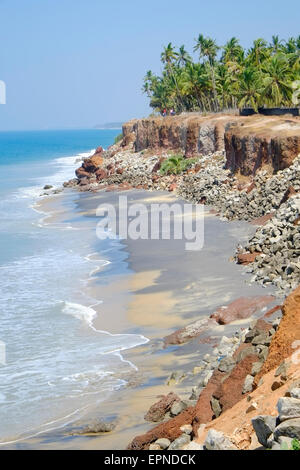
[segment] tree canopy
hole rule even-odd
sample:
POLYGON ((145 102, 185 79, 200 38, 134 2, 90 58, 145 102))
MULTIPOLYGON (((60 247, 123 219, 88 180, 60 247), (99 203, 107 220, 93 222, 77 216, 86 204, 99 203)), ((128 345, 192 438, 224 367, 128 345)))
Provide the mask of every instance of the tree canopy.
POLYGON ((160 112, 164 109, 173 109, 178 113, 185 111, 216 112, 232 108, 252 107, 256 110, 260 107, 288 107, 294 105, 295 87, 299 86, 300 74, 300 37, 283 40, 274 34, 270 43, 261 38, 255 40, 249 50, 245 50, 236 37, 231 38, 224 46, 219 46, 214 39, 200 34, 196 40, 193 51, 197 57, 195 61, 182 44, 179 50, 175 48, 171 42, 165 47, 161 55, 162 69, 161 75, 155 75, 149 70, 144 78, 143 91, 149 97, 150 105, 155 111, 160 112))

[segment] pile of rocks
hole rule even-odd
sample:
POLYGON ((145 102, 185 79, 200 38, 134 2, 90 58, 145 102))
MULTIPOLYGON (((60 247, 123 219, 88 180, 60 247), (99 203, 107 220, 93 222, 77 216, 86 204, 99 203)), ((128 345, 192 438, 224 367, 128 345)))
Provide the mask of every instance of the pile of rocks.
POLYGON ((236 219, 243 220, 252 220, 274 212, 285 202, 290 195, 297 194, 300 190, 300 155, 296 158, 291 166, 271 177, 266 171, 262 170, 255 176, 252 183, 248 183, 243 186, 240 185, 236 177, 232 176, 229 171, 224 169, 226 160, 225 154, 216 154, 207 156, 209 163, 203 168, 195 174, 189 174, 183 177, 183 180, 177 192, 183 197, 196 203, 203 202, 213 206, 219 211, 223 218, 230 220, 236 219))
POLYGON ((281 205, 275 216, 265 225, 257 230, 255 234, 249 241, 243 252, 260 254, 248 268, 248 272, 253 272, 254 276, 252 280, 265 285, 274 284, 281 290, 287 293, 297 287, 300 281, 300 221, 299 217, 300 209, 300 194, 292 197, 285 203, 281 205))
POLYGON ((277 406, 277 409, 279 414, 277 417, 271 416, 258 416, 251 421, 259 442, 263 447, 275 450, 293 450, 293 444, 298 446, 300 439, 300 391, 299 384, 296 387, 292 386, 285 397, 279 399, 277 406), (298 443, 292 442, 297 439, 298 443))

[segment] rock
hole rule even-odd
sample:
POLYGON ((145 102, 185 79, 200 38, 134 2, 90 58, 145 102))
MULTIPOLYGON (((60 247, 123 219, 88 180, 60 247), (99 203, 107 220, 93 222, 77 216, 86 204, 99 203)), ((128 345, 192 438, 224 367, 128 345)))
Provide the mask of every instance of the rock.
POLYGON ((268 443, 268 438, 274 433, 276 425, 276 418, 271 416, 258 416, 253 419, 252 420, 252 424, 258 440, 261 445, 265 447, 267 447, 268 443))
POLYGON ((175 394, 171 392, 167 396, 163 396, 158 402, 151 406, 149 410, 145 416, 145 420, 147 421, 156 422, 163 420, 164 417, 166 413, 170 411, 173 404, 180 401, 180 398, 175 394))
POLYGON ((172 406, 170 411, 171 415, 172 416, 176 416, 183 412, 187 407, 187 405, 182 401, 176 401, 172 406))
POLYGON ((222 411, 219 400, 213 397, 211 399, 211 406, 215 416, 217 418, 221 415, 222 411))
POLYGON ((278 439, 278 444, 280 445, 280 449, 283 450, 292 450, 293 440, 292 438, 284 436, 280 436, 278 439))
POLYGON ((149 449, 151 451, 158 451, 162 450, 160 446, 155 443, 154 444, 150 444, 149 449))
POLYGON ((168 450, 172 451, 173 450, 177 450, 182 449, 182 447, 190 443, 191 439, 191 437, 190 436, 186 434, 182 434, 182 435, 172 442, 168 449, 168 450))
POLYGON ((274 437, 277 442, 281 436, 289 437, 293 439, 297 439, 300 440, 300 418, 295 418, 297 419, 290 419, 281 423, 279 426, 277 426, 274 432, 274 437))
POLYGON ((235 367, 236 361, 231 357, 226 357, 228 358, 223 358, 220 362, 218 368, 219 371, 227 373, 231 372, 231 370, 235 367))
POLYGON ((159 439, 154 443, 160 447, 160 449, 164 450, 168 448, 171 444, 171 441, 169 439, 165 438, 160 438, 162 439, 159 439))
POLYGON ((212 450, 216 451, 217 450, 222 451, 237 450, 237 448, 229 439, 229 438, 222 433, 215 430, 211 429, 208 433, 204 444, 205 450, 212 450))
POLYGON ((255 362, 252 367, 251 374, 254 377, 259 373, 262 367, 263 363, 261 362, 255 362))
POLYGON ((261 253, 257 252, 253 252, 253 253, 243 253, 238 254, 237 259, 237 263, 245 266, 250 264, 254 262, 258 256, 261 256, 261 253))
POLYGON ((281 375, 286 376, 287 374, 287 366, 285 362, 283 362, 277 369, 274 376, 276 377, 283 376, 281 375))
POLYGON ((292 398, 284 397, 285 398, 280 398, 277 404, 277 408, 279 413, 279 418, 280 422, 287 421, 285 420, 296 418, 300 418, 300 400, 296 398, 292 398))
POLYGON ((291 392, 289 392, 291 397, 297 399, 299 399, 300 401, 300 388, 294 388, 289 391, 291 392))
POLYGON ((281 380, 277 380, 273 382, 271 386, 271 390, 274 391, 275 391, 282 387, 285 383, 285 381, 281 380))
POLYGON ((245 298, 240 298, 234 301, 227 306, 221 307, 209 318, 213 319, 221 325, 225 325, 237 320, 244 319, 248 318, 256 312, 259 311, 274 300, 274 296, 263 296, 259 297, 245 298))
POLYGON ((193 429, 192 425, 188 424, 181 426, 180 429, 182 432, 189 435, 192 434, 193 429))
POLYGON ((251 375, 247 375, 247 376, 244 383, 243 390, 242 394, 248 394, 246 393, 252 392, 253 388, 254 377, 251 375))
POLYGON ((185 448, 185 450, 189 450, 193 451, 191 450, 201 451, 203 450, 203 446, 199 444, 195 441, 193 441, 189 443, 185 448))
POLYGON ((266 332, 255 337, 252 341, 252 345, 257 346, 255 345, 260 345, 269 346, 271 342, 271 338, 266 332))
POLYGON ((53 186, 51 185, 46 185, 42 188, 45 190, 48 190, 53 188, 53 186))
POLYGON ((97 419, 90 423, 78 432, 78 434, 95 434, 108 433, 112 432, 115 428, 117 423, 113 422, 107 422, 101 419, 97 419))
POLYGON ((255 402, 253 402, 246 411, 246 413, 250 413, 256 411, 258 407, 258 404, 255 402))

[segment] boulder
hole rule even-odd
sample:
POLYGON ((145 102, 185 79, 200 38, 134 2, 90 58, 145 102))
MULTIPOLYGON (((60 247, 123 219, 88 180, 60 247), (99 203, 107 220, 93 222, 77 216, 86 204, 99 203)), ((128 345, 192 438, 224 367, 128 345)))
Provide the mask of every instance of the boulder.
POLYGON ((269 304, 274 300, 273 296, 259 296, 250 298, 243 297, 236 300, 227 306, 220 307, 210 318, 214 320, 221 325, 225 325, 237 320, 245 319, 262 310, 265 306, 269 304))
POLYGON ((268 440, 270 436, 274 433, 276 426, 276 418, 271 416, 258 416, 253 419, 252 420, 252 424, 258 440, 261 445, 265 447, 269 446, 268 445, 268 440))
POLYGON ((177 450, 181 449, 186 445, 190 443, 191 439, 190 435, 188 435, 185 433, 183 434, 172 442, 168 449, 168 450, 172 451, 173 450, 177 450))
POLYGON ((300 440, 300 418, 296 418, 294 419, 290 419, 283 422, 277 426, 274 432, 274 437, 277 442, 281 436, 290 437, 290 438, 300 440))
POLYGON ((176 402, 180 402, 180 398, 175 394, 171 392, 167 395, 162 397, 158 402, 151 406, 145 417, 144 417, 146 421, 155 422, 157 422, 162 421, 166 413, 168 413, 171 409, 172 405, 176 402))
POLYGON ((211 429, 208 433, 204 444, 205 450, 221 451, 238 450, 237 448, 229 439, 224 433, 211 429))
POLYGON ((300 418, 300 401, 298 398, 294 398, 282 397, 284 398, 280 398, 277 404, 277 408, 279 413, 279 418, 280 422, 287 421, 285 420, 296 418, 300 418))
POLYGON ((164 450, 168 448, 171 444, 171 441, 170 440, 165 438, 160 438, 162 439, 159 439, 154 443, 160 447, 160 449, 164 450))

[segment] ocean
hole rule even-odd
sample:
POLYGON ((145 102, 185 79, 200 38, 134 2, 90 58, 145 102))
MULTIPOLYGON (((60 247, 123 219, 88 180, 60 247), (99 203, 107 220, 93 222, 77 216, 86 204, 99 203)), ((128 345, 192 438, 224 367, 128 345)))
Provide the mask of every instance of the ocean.
MULTIPOLYGON (((91 297, 86 287, 104 272, 108 278, 122 269, 125 274, 128 269, 125 256, 117 241, 99 241, 91 224, 73 225, 70 219, 58 224, 49 224, 37 205, 46 183, 59 188, 63 182, 74 177, 74 172, 82 158, 91 155, 97 146, 109 147, 120 130, 62 130, 55 131, 0 132, 0 217, 0 346, 5 349, 5 363, 0 364, 0 444, 13 442, 64 426, 75 420, 97 403, 101 402, 114 391, 126 386, 126 379, 135 366, 122 358, 122 351, 147 342, 146 338, 137 334, 123 334, 115 335, 96 329, 93 322, 101 305, 101 287, 96 290, 97 296, 91 297)), ((76 198, 85 197, 75 193, 68 198, 68 204, 75 206, 76 198)))

